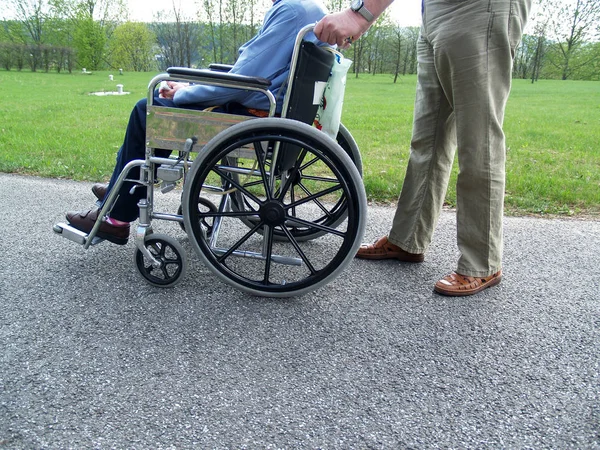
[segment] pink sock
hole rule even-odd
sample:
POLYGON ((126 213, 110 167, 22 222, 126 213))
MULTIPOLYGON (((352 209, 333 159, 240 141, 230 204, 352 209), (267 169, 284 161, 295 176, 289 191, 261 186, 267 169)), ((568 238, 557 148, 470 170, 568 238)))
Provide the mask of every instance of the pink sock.
POLYGON ((111 218, 107 216, 106 218, 106 222, 111 225, 118 227, 124 227, 129 225, 129 223, 127 222, 120 221, 116 219, 111 218))

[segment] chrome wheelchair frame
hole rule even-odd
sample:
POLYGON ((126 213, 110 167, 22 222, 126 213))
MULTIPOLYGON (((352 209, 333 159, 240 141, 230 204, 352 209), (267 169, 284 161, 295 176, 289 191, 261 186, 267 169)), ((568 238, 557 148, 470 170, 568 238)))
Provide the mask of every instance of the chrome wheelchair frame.
MULTIPOLYGON (((147 190, 146 198, 139 201, 139 220, 135 232, 136 266, 141 276, 154 286, 169 287, 179 282, 187 269, 186 253, 179 241, 165 234, 154 233, 152 219, 178 222, 198 255, 207 267, 226 283, 251 294, 270 297, 285 297, 307 293, 330 282, 350 263, 361 243, 366 221, 366 197, 361 177, 362 166, 358 147, 348 130, 342 125, 336 141, 310 125, 294 117, 293 102, 306 103, 307 93, 295 91, 295 84, 305 80, 300 68, 308 73, 321 62, 328 74, 331 66, 325 50, 307 44, 303 37, 313 29, 311 25, 302 29, 296 38, 281 117, 275 117, 276 101, 267 80, 222 72, 222 65, 215 70, 172 68, 152 79, 148 87, 146 157, 127 164, 107 198, 90 233, 84 233, 65 223, 54 225, 55 232, 88 248, 102 241, 96 235, 103 217, 110 212, 124 181, 135 181, 134 189, 145 186, 147 190), (267 118, 157 106, 153 104, 155 88, 163 81, 184 81, 260 92, 268 98, 270 106, 267 118), (182 203, 176 214, 154 211, 154 188, 160 180, 162 193, 173 189, 181 178, 183 182, 182 203), (154 149, 173 150, 169 158, 155 156, 154 149), (129 171, 136 167, 140 168, 139 180, 128 180, 129 171), (306 51, 321 55, 305 57, 306 51), (312 242, 319 236, 322 244, 312 242)), ((313 120, 317 106, 313 100, 303 121, 313 120)))

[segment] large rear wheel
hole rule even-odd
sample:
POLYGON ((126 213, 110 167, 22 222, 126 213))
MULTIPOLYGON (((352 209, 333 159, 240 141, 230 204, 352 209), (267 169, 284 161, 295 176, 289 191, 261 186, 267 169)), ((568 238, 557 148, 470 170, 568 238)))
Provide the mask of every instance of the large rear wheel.
POLYGON ((256 295, 279 297, 304 294, 326 284, 339 274, 351 261, 362 239, 366 215, 366 198, 360 174, 351 159, 338 144, 314 128, 293 120, 270 118, 253 120, 238 124, 217 135, 206 146, 195 161, 184 190, 183 202, 185 226, 194 247, 201 258, 213 272, 233 286, 256 295), (218 211, 201 212, 197 207, 199 198, 208 198, 219 206, 218 211), (213 235, 207 238, 200 224, 209 219, 213 225, 213 235), (318 232, 323 238, 313 242, 306 240, 304 232, 313 234, 318 232))

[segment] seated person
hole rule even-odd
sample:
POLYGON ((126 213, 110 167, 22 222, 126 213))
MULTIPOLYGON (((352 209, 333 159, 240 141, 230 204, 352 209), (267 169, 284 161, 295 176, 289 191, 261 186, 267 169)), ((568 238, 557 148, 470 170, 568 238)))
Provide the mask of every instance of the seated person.
MULTIPOLYGON (((277 99, 277 112, 281 112, 284 94, 279 92, 288 76, 290 62, 297 33, 306 25, 317 22, 326 14, 326 10, 319 0, 274 0, 273 5, 266 13, 263 25, 256 36, 240 47, 238 59, 231 69, 230 73, 266 78, 271 82, 270 90, 277 99)), ((249 110, 269 110, 268 100, 262 93, 207 85, 191 85, 169 82, 167 88, 162 88, 154 104, 160 106, 173 106, 194 109, 203 109, 216 105, 238 105, 234 110, 230 110, 225 106, 224 111, 240 114, 249 110)), ((95 184, 91 189, 98 199, 102 202, 113 187, 126 164, 133 160, 145 158, 146 126, 146 107, 147 99, 142 99, 134 107, 128 123, 123 144, 117 155, 116 164, 109 185, 95 184)), ((137 183, 131 182, 124 182, 109 215, 105 217, 98 231, 97 236, 121 245, 127 244, 130 228, 129 223, 137 219, 139 214, 138 201, 146 196, 146 188, 140 186, 130 193, 131 188, 137 183)), ((99 207, 88 211, 67 213, 66 218, 73 227, 85 232, 90 232, 100 211, 99 207)), ((139 168, 133 168, 127 177, 130 179, 139 179, 139 168)), ((155 155, 166 158, 171 152, 164 150, 156 150, 155 155)), ((316 37, 311 32, 305 39, 317 42, 316 37)))

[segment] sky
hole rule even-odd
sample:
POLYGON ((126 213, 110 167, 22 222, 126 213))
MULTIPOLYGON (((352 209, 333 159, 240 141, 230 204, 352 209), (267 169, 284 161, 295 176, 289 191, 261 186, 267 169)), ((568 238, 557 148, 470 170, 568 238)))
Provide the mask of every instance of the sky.
MULTIPOLYGON (((195 4, 197 0, 127 0, 131 16, 131 20, 145 22, 152 22, 155 12, 172 9, 173 2, 178 5, 181 5, 183 11, 188 13, 190 17, 195 17, 196 6, 195 4)), ((390 7, 390 11, 396 22, 401 26, 421 26, 421 0, 395 0, 390 7)), ((534 2, 530 17, 534 16, 538 1, 534 2)), ((569 2, 574 0, 561 0, 565 2, 569 2)), ((526 28, 525 32, 529 31, 526 28)))
MULTIPOLYGON (((151 22, 158 11, 172 10, 174 3, 181 6, 181 10, 191 18, 195 18, 196 4, 197 0, 126 0, 129 7, 130 16, 129 20, 144 22, 151 22)), ((390 7, 390 11, 395 22, 402 26, 420 26, 421 22, 421 0, 395 0, 390 7)), ((0 13, 0 19, 12 19, 14 15, 11 11, 6 9, 0 13)), ((535 14, 535 10, 537 2, 534 2, 534 7, 531 12, 535 14)), ((571 2, 575 0, 560 0, 564 2, 571 2)), ((0 0, 0 5, 4 0, 0 0)), ((348 4, 351 0, 347 0, 348 4)))
MULTIPOLYGON (((421 0, 396 0, 391 7, 391 12, 401 26, 419 26, 421 22, 421 0)), ((148 22, 152 20, 154 13, 166 9, 170 9, 172 4, 171 0, 128 0, 129 8, 131 15, 131 19, 137 21, 148 22)), ((194 0, 182 0, 181 4, 185 12, 185 5, 189 5, 189 14, 192 16, 196 8, 194 0)), ((177 4, 180 1, 176 0, 177 4)))

